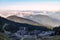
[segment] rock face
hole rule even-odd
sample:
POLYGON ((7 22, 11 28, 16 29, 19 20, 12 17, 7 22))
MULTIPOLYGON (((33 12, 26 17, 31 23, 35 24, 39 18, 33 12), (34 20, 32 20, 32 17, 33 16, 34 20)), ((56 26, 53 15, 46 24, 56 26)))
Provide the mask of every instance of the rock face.
POLYGON ((60 26, 58 27, 53 28, 54 32, 55 30, 55 35, 60 35, 60 26))
POLYGON ((17 26, 8 24, 9 25, 5 25, 7 26, 3 29, 12 33, 18 32, 17 31, 19 30, 19 26, 18 28, 17 26))
POLYGON ((12 39, 8 38, 8 36, 3 33, 0 32, 0 40, 10 40, 12 39))
POLYGON ((40 24, 34 21, 24 18, 13 15, 8 17, 7 18, 7 19, 15 22, 21 23, 25 23, 33 25, 40 25, 40 24))
POLYGON ((52 27, 50 28, 58 27, 60 24, 60 20, 55 19, 50 17, 46 15, 35 15, 26 17, 27 18, 34 21, 43 25, 46 26, 49 28, 52 27), (51 26, 49 27, 47 26, 51 26))

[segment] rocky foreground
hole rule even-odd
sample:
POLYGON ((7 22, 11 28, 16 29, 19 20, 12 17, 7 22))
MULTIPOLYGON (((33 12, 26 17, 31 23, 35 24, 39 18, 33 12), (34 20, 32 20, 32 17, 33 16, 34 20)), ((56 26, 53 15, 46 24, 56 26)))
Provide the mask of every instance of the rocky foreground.
MULTIPOLYGON (((55 28, 52 30, 45 28, 44 26, 34 26, 29 24, 24 24, 24 23, 17 23, 17 22, 14 22, 6 19, 7 19, 0 17, 0 32, 4 33, 5 35, 8 35, 8 36, 5 36, 6 37, 10 38, 11 40, 60 40, 60 36, 59 35, 60 35, 60 27, 55 28), (53 33, 52 31, 54 31, 53 33), (3 29, 3 30, 2 29, 3 29), (50 32, 49 31, 50 31, 50 32), (52 32, 52 33, 51 32, 52 32)), ((4 37, 2 37, 5 40, 4 37)), ((4 36, 3 34, 2 36, 4 36)), ((1 35, 0 36, 1 36, 1 35)), ((1 38, 1 37, 0 38, 1 38)))

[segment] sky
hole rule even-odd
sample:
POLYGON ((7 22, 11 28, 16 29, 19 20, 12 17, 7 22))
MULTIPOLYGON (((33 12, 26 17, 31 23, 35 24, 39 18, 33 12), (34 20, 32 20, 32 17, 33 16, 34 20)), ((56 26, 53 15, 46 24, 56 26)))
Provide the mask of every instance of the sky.
POLYGON ((60 10, 60 0, 0 0, 0 10, 60 10))

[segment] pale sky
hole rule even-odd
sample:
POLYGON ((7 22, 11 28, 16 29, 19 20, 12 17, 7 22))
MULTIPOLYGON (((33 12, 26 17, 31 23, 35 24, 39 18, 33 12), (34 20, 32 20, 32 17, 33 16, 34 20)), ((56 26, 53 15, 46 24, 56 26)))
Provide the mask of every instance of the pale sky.
POLYGON ((60 0, 0 0, 0 10, 60 10, 60 0))

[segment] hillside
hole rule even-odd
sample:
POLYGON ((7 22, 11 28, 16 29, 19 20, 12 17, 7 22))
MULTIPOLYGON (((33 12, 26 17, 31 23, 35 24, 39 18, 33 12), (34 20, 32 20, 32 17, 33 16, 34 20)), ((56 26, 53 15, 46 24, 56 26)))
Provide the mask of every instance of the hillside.
POLYGON ((33 25, 40 25, 40 24, 34 21, 30 20, 26 18, 19 17, 15 15, 14 15, 7 17, 7 19, 15 22, 21 23, 25 23, 33 25))
POLYGON ((60 12, 57 12, 51 15, 49 15, 50 17, 60 20, 60 12))
POLYGON ((46 15, 35 15, 26 17, 27 18, 34 21, 44 25, 45 26, 51 26, 53 28, 54 27, 58 27, 60 24, 60 20, 55 19, 50 17, 46 15))

